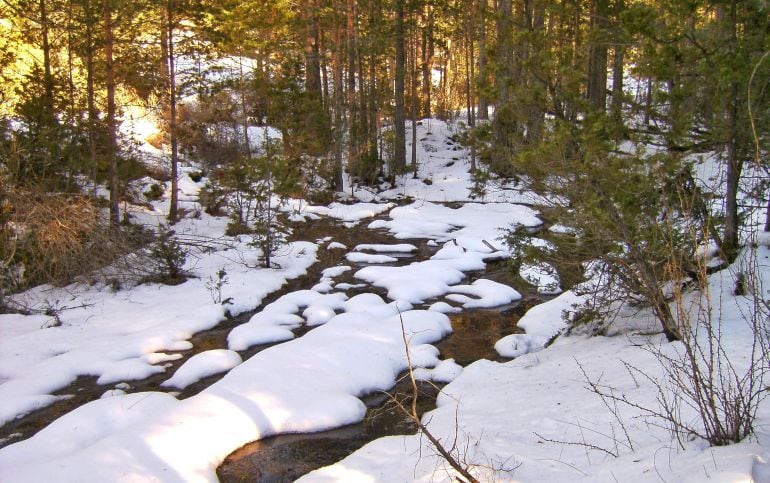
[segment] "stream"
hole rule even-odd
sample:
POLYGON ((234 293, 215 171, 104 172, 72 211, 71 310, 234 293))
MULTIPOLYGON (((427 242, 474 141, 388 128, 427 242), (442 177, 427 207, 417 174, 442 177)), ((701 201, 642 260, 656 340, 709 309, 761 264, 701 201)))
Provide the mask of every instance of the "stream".
MULTIPOLYGON (((417 431, 413 423, 392 404, 391 397, 410 398, 412 390, 407 378, 403 376, 389 393, 377 392, 361 397, 368 409, 365 419, 359 423, 317 433, 277 435, 247 444, 230 454, 217 470, 218 478, 223 482, 245 481, 266 482, 291 481, 313 470, 336 462, 373 440, 384 436, 413 434, 417 431)), ((374 293, 386 299, 386 291, 353 278, 356 269, 366 265, 345 260, 345 254, 359 244, 411 243, 419 249, 408 256, 398 255, 398 261, 388 265, 405 265, 430 258, 439 247, 428 245, 427 240, 397 240, 385 230, 372 230, 366 227, 373 220, 369 219, 350 227, 328 217, 305 223, 293 223, 291 240, 306 240, 319 242, 328 237, 347 246, 348 250, 318 248, 318 261, 309 269, 307 274, 287 282, 281 289, 265 298, 257 309, 229 318, 211 329, 197 333, 190 339, 193 349, 177 352, 184 357, 170 363, 165 372, 145 379, 124 384, 126 392, 160 391, 172 392, 179 400, 195 395, 223 377, 224 373, 209 376, 180 391, 160 385, 192 355, 212 349, 227 348, 227 335, 235 327, 246 322, 266 305, 291 292, 312 287, 318 282, 324 269, 340 265, 349 265, 354 268, 334 278, 335 284, 346 283, 352 285, 344 292, 350 297, 362 293, 374 293)), ((493 309, 466 310, 450 316, 453 332, 437 344, 441 359, 452 358, 463 367, 480 359, 504 361, 494 350, 494 342, 507 335, 520 331, 516 325, 520 317, 532 306, 542 302, 544 298, 532 286, 510 273, 504 261, 489 262, 485 271, 468 273, 466 283, 485 278, 512 286, 522 294, 522 300, 514 304, 493 309)), ((81 405, 99 398, 115 385, 107 386, 96 384, 96 378, 83 376, 55 393, 63 399, 0 427, 0 447, 29 438, 59 417, 81 405)), ((434 410, 436 398, 443 385, 431 383, 419 383, 418 413, 434 410)), ((244 360, 275 344, 263 344, 238 352, 244 360)), ((300 337, 313 328, 302 326, 294 330, 295 337, 300 337)), ((430 300, 414 308, 424 309, 437 300, 430 300)))

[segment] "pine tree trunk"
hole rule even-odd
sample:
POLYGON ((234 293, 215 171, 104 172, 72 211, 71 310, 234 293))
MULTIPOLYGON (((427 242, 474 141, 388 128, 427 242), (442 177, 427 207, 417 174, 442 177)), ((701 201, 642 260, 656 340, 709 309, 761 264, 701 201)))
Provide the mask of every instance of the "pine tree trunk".
POLYGON ((512 119, 513 115, 511 103, 511 86, 513 82, 513 54, 514 50, 513 39, 513 16, 511 0, 499 0, 497 16, 497 70, 495 79, 497 95, 495 110, 495 115, 492 125, 494 143, 501 158, 500 162, 505 163, 505 158, 509 157, 511 153, 510 138, 515 135, 516 129, 512 119))
POLYGON ((47 5, 45 0, 39 0, 39 6, 41 33, 41 47, 43 55, 44 77, 44 102, 46 110, 45 115, 50 117, 54 116, 54 80, 52 72, 51 57, 51 49, 49 37, 49 23, 47 11, 47 5))
MULTIPOLYGON (((377 92, 377 85, 378 81, 377 72, 377 54, 372 44, 370 51, 369 60, 369 89, 368 102, 369 130, 368 151, 367 155, 373 160, 378 158, 378 151, 377 147, 378 141, 378 132, 379 128, 378 121, 377 92)), ((375 31, 376 23, 378 18, 379 8, 375 9, 374 0, 369 0, 369 15, 370 35, 375 31)))
MULTIPOLYGON (((722 251, 731 262, 737 254, 740 242, 739 237, 740 222, 738 204, 739 186, 743 163, 743 153, 740 126, 745 124, 741 122, 739 109, 744 109, 746 104, 737 80, 733 77, 730 83, 730 101, 727 107, 727 152, 725 210, 725 224, 722 251)), ((729 51, 732 57, 737 55, 737 31, 738 27, 737 20, 736 3, 734 0, 729 6, 729 10, 725 11, 720 15, 727 24, 725 29, 728 33, 729 51)))
POLYGON ((422 118, 430 118, 432 114, 432 72, 434 60, 434 13, 432 5, 427 5, 427 29, 422 31, 422 99, 423 103, 422 118))
MULTIPOLYGON (((474 77, 475 73, 474 68, 475 64, 474 51, 474 35, 473 22, 471 21, 468 26, 466 52, 466 103, 468 127, 472 130, 475 126, 475 114, 474 107, 475 93, 473 88, 476 84, 474 77)), ((476 173, 476 158, 475 143, 470 146, 470 173, 476 173)))
POLYGON ((357 93, 356 84, 358 42, 356 20, 357 17, 356 0, 348 0, 346 10, 346 62, 347 66, 346 73, 346 99, 348 135, 348 159, 357 161, 360 157, 361 130, 356 93, 357 93))
POLYGON ((168 80, 169 110, 169 132, 171 148, 171 190, 170 205, 168 219, 170 224, 176 224, 178 217, 178 150, 177 127, 177 106, 175 78, 174 27, 174 15, 173 0, 167 0, 166 8, 167 22, 166 26, 167 30, 168 80))
POLYGON ((487 0, 478 0, 479 10, 480 31, 479 36, 478 77, 479 92, 478 109, 478 119, 486 121, 489 117, 489 101, 487 96, 488 84, 487 36, 486 18, 487 12, 487 0))
POLYGON ((394 134, 394 157, 390 175, 393 177, 404 172, 406 164, 405 141, 405 68, 406 61, 405 44, 405 8, 404 4, 405 0, 396 0, 396 33, 395 40, 396 44, 395 77, 394 93, 395 97, 394 134))
MULTIPOLYGON (((623 119, 623 84, 625 53, 625 45, 622 44, 623 40, 622 35, 618 35, 613 51, 612 80, 612 86, 611 117, 615 123, 622 127, 623 119)), ((615 7, 615 30, 620 29, 621 16, 625 7, 625 0, 617 0, 615 7)))
MULTIPOLYGON (((528 85, 532 98, 529 102, 526 139, 529 144, 533 145, 538 143, 542 140, 545 124, 545 87, 542 80, 531 72, 527 75, 528 85)), ((545 26, 545 5, 541 2, 534 2, 530 5, 532 22, 530 28, 533 39, 542 39, 545 26)), ((537 41, 528 43, 529 56, 535 55, 542 46, 537 41)))
POLYGON ((411 169, 413 173, 413 179, 418 177, 417 168, 417 124, 419 105, 417 93, 418 76, 417 61, 417 39, 413 36, 410 42, 411 46, 411 87, 411 135, 411 169))
POLYGON ((105 56, 105 79, 107 95, 107 121, 109 139, 107 147, 107 153, 110 169, 110 221, 115 225, 120 224, 119 201, 119 188, 117 164, 117 132, 116 109, 116 86, 113 53, 114 40, 112 22, 113 21, 111 0, 103 0, 103 44, 105 56))
POLYGON ((95 125, 97 118, 97 113, 95 103, 95 76, 94 56, 95 52, 93 27, 95 22, 92 13, 90 0, 85 0, 83 7, 86 19, 85 31, 86 39, 85 55, 87 98, 88 122, 88 134, 89 154, 92 172, 92 196, 96 199, 97 194, 98 162, 96 152, 95 125))
POLYGON ((622 123, 623 91, 624 61, 625 51, 625 47, 619 45, 614 47, 613 64, 613 82, 612 91, 611 114, 612 119, 617 123, 622 123))
POLYGON ((607 0, 592 0, 591 7, 591 28, 595 36, 599 36, 599 39, 592 39, 589 48, 589 60, 587 82, 587 98, 591 107, 595 110, 602 111, 606 110, 607 59, 607 44, 605 39, 607 22, 608 4, 607 0))
POLYGON ((343 180, 343 145, 344 141, 343 132, 343 111, 344 105, 342 88, 343 80, 343 53, 341 48, 343 40, 343 35, 342 26, 336 25, 336 43, 337 47, 334 54, 333 79, 334 119, 333 127, 334 141, 334 165, 333 186, 335 191, 339 192, 344 189, 343 180))

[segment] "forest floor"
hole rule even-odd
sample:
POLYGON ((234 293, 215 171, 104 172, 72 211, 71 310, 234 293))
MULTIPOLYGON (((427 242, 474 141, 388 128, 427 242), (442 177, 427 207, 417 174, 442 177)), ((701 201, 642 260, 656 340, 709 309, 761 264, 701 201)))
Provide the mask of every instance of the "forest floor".
MULTIPOLYGON (((367 397, 391 389, 408 367, 405 340, 417 378, 442 384, 435 409, 422 415, 424 423, 480 481, 770 481, 770 405, 760 404, 755 434, 738 444, 714 448, 694 436, 678 442, 663 422, 632 406, 609 406, 587 386, 597 382, 642 407, 656 408, 659 387, 651 381, 665 381, 659 354, 674 356, 681 345, 665 342, 648 307, 620 307, 617 319, 603 336, 568 335, 563 317, 586 297, 571 290, 561 292, 561 280, 539 266, 523 266, 518 282, 483 271, 512 256, 500 238, 501 230, 516 225, 533 230, 532 243, 542 243, 565 227, 546 227, 537 208, 547 200, 515 184, 489 185, 484 199, 471 200, 468 154, 453 139, 452 127, 438 120, 424 120, 418 127, 418 177, 406 176, 395 187, 378 190, 347 187, 347 201, 317 207, 295 200, 284 208, 304 239, 295 239, 275 256, 276 268, 257 268, 259 252, 242 239, 224 236, 227 219, 202 214, 175 225, 177 237, 218 241, 190 254, 186 268, 192 276, 180 285, 143 284, 118 290, 102 283, 38 287, 14 297, 28 308, 56 309, 58 321, 47 315, 0 315, 0 426, 11 428, 14 422, 76 397, 63 390, 83 380, 103 397, 73 407, 32 436, 5 431, 0 452, 0 481, 216 481, 219 465, 240 446, 278 434, 317 432, 360 422, 367 414, 367 397), (522 298, 540 297, 514 326, 502 328, 482 359, 470 364, 441 344, 469 311, 514 306, 522 298), (217 288, 217 273, 224 270, 227 279, 217 288), (218 332, 213 344, 199 334, 218 332)), ((340 461, 306 474, 301 481, 451 481, 456 474, 420 434, 379 437, 340 461)), ((751 297, 734 294, 736 266, 712 274, 709 282, 725 353, 739 370, 747 363, 753 333, 744 316, 750 311, 751 297)), ((134 221, 154 225, 163 220, 167 199, 146 207, 130 207, 134 221)), ((197 195, 206 179, 195 182, 182 172, 182 206, 199 213, 197 195)), ((760 280, 770 287, 770 249, 756 246, 760 280)))

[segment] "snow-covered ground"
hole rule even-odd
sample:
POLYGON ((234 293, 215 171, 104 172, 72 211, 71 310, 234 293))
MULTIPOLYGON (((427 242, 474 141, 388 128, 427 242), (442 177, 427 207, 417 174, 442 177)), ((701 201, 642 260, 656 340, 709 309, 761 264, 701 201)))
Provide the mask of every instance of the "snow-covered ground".
MULTIPOLYGON (((540 227, 536 195, 512 186, 491 190, 484 204, 470 199, 467 153, 450 139, 451 128, 439 120, 423 121, 418 127, 419 177, 402 179, 397 188, 378 194, 359 188, 352 190, 360 203, 313 206, 295 201, 286 207, 296 221, 311 223, 320 215, 389 231, 395 239, 424 239, 439 249, 429 260, 410 259, 418 247, 404 243, 346 246, 331 239, 295 243, 275 257, 279 268, 254 269, 259 252, 238 239, 223 237, 227 220, 203 215, 177 224, 177 234, 214 236, 229 243, 195 255, 187 269, 197 276, 176 287, 148 284, 114 292, 105 286, 40 287, 18 296, 28 305, 76 307, 60 312, 60 327, 44 316, 0 315, 0 424, 54 401, 53 393, 81 375, 98 376, 106 395, 63 416, 31 438, 0 449, 0 481, 213 481, 216 468, 238 446, 273 434, 317 431, 359 421, 366 412, 359 396, 390 388, 407 365, 404 333, 418 379, 450 382, 439 395, 438 408, 423 417, 429 429, 444 442, 454 442, 458 457, 483 481, 770 481, 769 407, 760 406, 757 435, 739 444, 715 449, 692 437, 681 448, 664 427, 629 407, 610 408, 587 388, 586 377, 621 392, 641 405, 656 405, 657 387, 628 373, 627 364, 654 379, 662 377, 660 362, 645 346, 670 354, 678 348, 660 337, 650 312, 637 307, 624 310, 607 337, 560 336, 547 348, 543 347, 566 327, 561 316, 584 298, 570 290, 528 311, 518 324, 527 332, 502 338, 495 347, 501 355, 517 359, 503 363, 481 360, 463 369, 451 359, 443 360, 434 344, 452 330, 447 314, 464 308, 504 306, 522 297, 514 288, 481 278, 467 284, 467 272, 485 269, 486 262, 511 256, 498 236, 508 226, 540 227), (126 382, 165 372, 165 365, 190 347, 192 334, 216 326, 226 314, 250 311, 288 280, 306 272, 321 250, 344 250, 348 264, 327 268, 314 286, 281 296, 228 334, 227 347, 198 353, 166 378, 165 386, 181 389, 202 378, 223 372, 224 378, 184 401, 162 392, 125 394, 126 382), (345 292, 354 285, 335 281, 348 271, 365 286, 385 288, 387 300, 370 292, 350 297, 345 292), (209 280, 223 268, 229 277, 219 296, 233 299, 226 307, 216 301, 209 280), (277 344, 243 361, 237 351, 269 342, 277 344), (416 200, 399 208, 386 200, 406 195, 416 200), (316 328, 297 339, 291 330, 303 324, 316 328), (457 207, 442 206, 443 200, 469 202, 457 207)), ((421 436, 396 436, 376 440, 340 462, 306 475, 302 481, 451 481, 454 473, 421 436)), ((712 276, 712 294, 719 303, 725 346, 739 366, 752 339, 744 318, 750 299, 734 295, 731 274, 726 270, 712 276)), ((543 293, 560 293, 559 280, 547 266, 524 266, 521 275, 543 293)), ((134 218, 157 224, 168 204, 164 199, 149 208, 131 208, 134 218)), ((183 170, 182 203, 194 210, 201 183, 192 182, 183 170)), ((758 248, 761 276, 770 284, 770 251, 765 245, 758 248)))

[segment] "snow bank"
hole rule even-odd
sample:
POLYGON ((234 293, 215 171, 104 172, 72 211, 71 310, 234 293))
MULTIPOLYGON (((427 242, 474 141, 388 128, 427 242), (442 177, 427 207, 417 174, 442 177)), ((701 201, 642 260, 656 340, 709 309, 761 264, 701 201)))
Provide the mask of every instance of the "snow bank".
POLYGON ((352 252, 345 255, 347 261, 354 263, 358 263, 375 264, 396 262, 399 259, 387 255, 377 254, 371 254, 356 252, 352 252))
POLYGON ((531 208, 521 205, 506 203, 489 204, 467 203, 458 208, 452 208, 428 202, 416 202, 410 205, 393 208, 389 214, 391 220, 375 220, 369 224, 369 229, 386 228, 398 239, 415 238, 432 238, 441 241, 462 237, 475 238, 480 243, 484 240, 491 244, 499 244, 500 229, 514 226, 536 227, 542 225, 542 221, 537 217, 537 212, 531 208))
POLYGON ((417 247, 411 244, 359 244, 353 250, 358 252, 363 251, 371 251, 381 253, 409 253, 417 251, 417 247))
POLYGON ((559 295, 562 291, 558 274, 554 267, 547 263, 533 264, 529 264, 523 263, 520 268, 519 273, 522 279, 537 287, 537 292, 546 295, 559 295))
MULTIPOLYGON (((20 295, 29 304, 43 308, 62 299, 72 309, 60 311, 61 326, 44 328, 47 318, 35 316, 0 315, 0 401, 0 425, 19 416, 51 403, 56 399, 51 393, 67 385, 81 375, 97 376, 100 384, 144 378, 165 371, 166 351, 188 350, 192 347, 189 340, 194 333, 212 328, 225 318, 223 305, 214 303, 204 277, 190 279, 177 286, 147 284, 114 293, 102 287, 71 286, 61 289, 39 288, 20 295)), ((310 242, 293 243, 276 258, 281 270, 253 269, 236 262, 239 254, 248 257, 257 257, 258 253, 244 244, 232 249, 196 254, 195 269, 201 273, 214 273, 220 268, 226 268, 228 282, 222 289, 223 298, 231 297, 233 302, 229 307, 230 312, 239 313, 257 306, 265 295, 279 288, 287 279, 299 276, 316 260, 316 246, 310 242)))
POLYGON ((516 325, 525 331, 525 334, 512 334, 501 339, 495 344, 495 349, 502 357, 514 358, 528 353, 542 350, 547 342, 568 327, 563 318, 563 312, 573 310, 575 306, 582 304, 586 299, 586 295, 577 295, 572 291, 567 291, 556 298, 538 305, 528 310, 516 325))
POLYGON ((309 325, 317 325, 326 321, 331 317, 324 318, 322 314, 333 314, 335 309, 341 309, 347 297, 342 293, 328 294, 323 294, 314 290, 301 290, 284 295, 255 314, 249 321, 234 328, 227 336, 229 350, 241 351, 255 345, 285 341, 294 338, 292 330, 298 327, 305 321, 297 314, 302 307, 313 308, 306 312, 311 319, 309 325))
MULTIPOLYGON (((681 448, 663 423, 638 408, 620 404, 609 408, 601 398, 586 388, 587 378, 642 407, 657 408, 659 394, 655 386, 629 373, 628 366, 653 380, 664 380, 662 365, 646 345, 674 357, 680 345, 667 343, 662 335, 645 336, 658 326, 649 312, 636 308, 622 312, 615 325, 620 336, 607 337, 563 336, 547 350, 525 355, 506 363, 478 361, 463 369, 461 374, 438 395, 437 409, 424 415, 423 420, 434 436, 457 447, 459 460, 470 465, 473 475, 481 481, 521 481, 650 482, 654 481, 703 482, 766 481, 770 473, 768 436, 763 429, 770 421, 770 409, 765 402, 759 407, 756 436, 734 445, 710 448, 706 442, 690 437, 683 439, 681 448)), ((414 435, 381 438, 370 443, 343 460, 302 477, 300 482, 365 481, 454 482, 455 471, 440 458, 425 437, 414 435)), ((716 310, 723 347, 740 375, 752 339, 751 328, 742 317, 749 311, 750 297, 733 296, 734 272, 724 270, 709 277, 713 300, 721 301, 716 310)), ((542 341, 564 328, 560 313, 583 299, 570 291, 530 310, 520 322, 530 338, 518 338, 522 345, 542 349, 542 341)), ((770 267, 763 261, 760 266, 762 282, 770 282, 770 267)), ((770 250, 759 249, 760 260, 770 259, 770 250)), ((421 377, 430 378, 431 370, 419 370, 421 377)), ((698 293, 687 293, 686 307, 698 293)), ((689 418, 690 408, 682 406, 683 417, 689 418)))
POLYGON ((475 308, 490 308, 508 304, 521 299, 521 295, 514 289, 506 285, 493 281, 482 279, 478 279, 470 285, 458 285, 451 287, 452 294, 446 296, 447 299, 462 304, 464 308, 468 309, 475 308), (463 294, 474 295, 475 299, 463 294))
POLYGON ((332 203, 327 206, 321 206, 309 205, 301 200, 289 200, 287 203, 287 208, 293 210, 293 212, 302 216, 315 215, 320 215, 325 216, 349 223, 376 216, 389 210, 395 205, 391 203, 358 203, 352 204, 332 203))
POLYGON ((240 355, 233 351, 222 349, 215 349, 196 354, 189 359, 176 371, 172 377, 162 383, 163 386, 175 387, 179 389, 183 389, 192 384, 206 377, 223 372, 228 371, 242 362, 240 355))
POLYGON ((402 338, 402 323, 417 363, 436 364, 437 349, 428 345, 442 338, 451 330, 448 318, 438 312, 405 310, 400 313, 396 305, 385 303, 375 295, 369 295, 351 299, 344 304, 346 311, 299 339, 264 350, 229 372, 225 377, 196 396, 179 402, 167 395, 153 393, 111 397, 82 406, 27 440, 0 450, 0 468, 4 481, 43 481, 55 474, 57 481, 169 481, 216 481, 215 467, 232 451, 244 443, 278 433, 316 431, 360 421, 367 410, 357 396, 391 387, 399 373, 407 367, 402 338), (84 432, 78 428, 93 428, 84 432))

